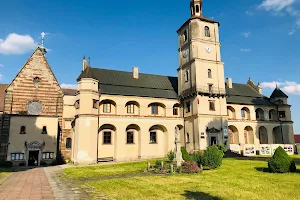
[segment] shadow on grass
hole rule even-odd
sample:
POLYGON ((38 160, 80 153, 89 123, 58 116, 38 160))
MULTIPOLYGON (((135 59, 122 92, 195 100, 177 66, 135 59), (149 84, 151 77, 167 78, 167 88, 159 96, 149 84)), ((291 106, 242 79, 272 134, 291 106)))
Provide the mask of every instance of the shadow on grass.
POLYGON ((194 200, 222 200, 222 198, 214 196, 211 195, 203 192, 199 192, 191 191, 186 190, 184 194, 181 195, 183 196, 187 199, 194 200))
MULTIPOLYGON (((271 173, 267 167, 255 167, 256 170, 260 172, 264 172, 271 173)), ((300 173, 300 169, 298 169, 294 172, 289 172, 292 173, 300 173)))

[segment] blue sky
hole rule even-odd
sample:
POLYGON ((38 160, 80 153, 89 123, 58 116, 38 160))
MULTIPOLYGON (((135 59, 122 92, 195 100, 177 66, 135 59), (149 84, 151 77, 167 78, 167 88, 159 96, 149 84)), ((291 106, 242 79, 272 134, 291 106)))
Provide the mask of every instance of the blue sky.
MULTIPOLYGON (((81 70, 83 54, 91 58, 91 63, 93 67, 130 71, 133 66, 138 66, 141 72, 176 76, 178 64, 177 45, 177 35, 176 30, 190 17, 189 0, 158 0, 146 1, 136 0, 116 1, 92 0, 88 1, 56 0, 50 1, 26 0, 12 0, 1 2, 0 22, 0 65, 1 83, 9 83, 26 61, 35 47, 37 42, 41 41, 40 32, 46 32, 45 45, 49 50, 47 57, 53 71, 61 84, 74 84, 81 70)), ((204 0, 204 15, 220 22, 220 38, 222 45, 221 53, 222 59, 225 63, 225 76, 233 78, 234 82, 245 83, 249 77, 262 83, 264 94, 269 96, 276 83, 289 95, 289 102, 292 106, 292 110, 295 132, 300 134, 300 113, 296 113, 300 108, 299 100, 300 100, 299 56, 300 32, 300 0, 204 0)))

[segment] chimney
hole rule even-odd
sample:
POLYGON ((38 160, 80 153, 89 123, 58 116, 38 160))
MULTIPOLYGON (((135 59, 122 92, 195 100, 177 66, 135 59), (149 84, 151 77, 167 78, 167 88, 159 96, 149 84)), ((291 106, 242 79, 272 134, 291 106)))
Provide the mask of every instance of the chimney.
POLYGON ((88 66, 88 62, 86 60, 85 55, 83 58, 82 71, 84 71, 88 66))
POLYGON ((228 88, 232 88, 232 78, 226 78, 226 84, 228 88))
POLYGON ((139 77, 138 67, 134 66, 136 67, 133 67, 133 77, 134 79, 138 79, 139 77))

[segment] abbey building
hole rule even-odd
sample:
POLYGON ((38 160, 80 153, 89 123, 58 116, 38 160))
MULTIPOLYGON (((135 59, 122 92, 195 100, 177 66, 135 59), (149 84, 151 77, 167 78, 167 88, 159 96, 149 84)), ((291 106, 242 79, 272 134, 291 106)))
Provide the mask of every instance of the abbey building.
POLYGON ((45 57, 46 51, 42 45, 37 48, 10 84, 0 86, 0 108, 2 113, 0 121, 0 160, 12 161, 16 165, 40 165, 44 163, 49 164, 57 159, 71 160, 75 163, 91 164, 103 160, 133 160, 166 156, 168 151, 174 149, 175 130, 179 132, 181 144, 190 152, 203 150, 208 146, 216 144, 226 144, 227 148, 235 152, 247 155, 253 155, 257 153, 270 154, 274 145, 283 145, 287 151, 292 151, 291 147, 294 143, 293 125, 288 97, 277 87, 270 97, 263 96, 261 87, 250 79, 245 84, 233 83, 232 78, 224 78, 224 64, 221 58, 219 34, 219 23, 202 15, 202 0, 192 0, 190 4, 191 17, 178 29, 178 54, 180 62, 177 68, 178 76, 174 77, 140 73, 138 68, 134 67, 132 72, 118 71, 93 67, 83 58, 82 73, 77 77, 78 90, 65 89, 61 88, 45 57))

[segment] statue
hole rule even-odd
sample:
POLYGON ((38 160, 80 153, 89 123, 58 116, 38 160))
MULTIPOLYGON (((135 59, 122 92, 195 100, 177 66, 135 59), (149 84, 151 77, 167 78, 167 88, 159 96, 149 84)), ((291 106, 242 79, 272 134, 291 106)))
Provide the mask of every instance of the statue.
POLYGON ((180 140, 179 135, 179 130, 177 126, 175 129, 175 155, 174 160, 176 163, 177 167, 180 167, 181 166, 183 162, 181 150, 180 140))

